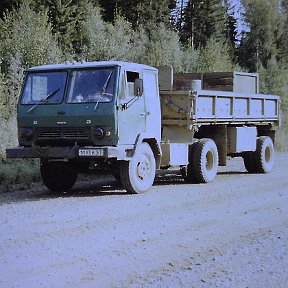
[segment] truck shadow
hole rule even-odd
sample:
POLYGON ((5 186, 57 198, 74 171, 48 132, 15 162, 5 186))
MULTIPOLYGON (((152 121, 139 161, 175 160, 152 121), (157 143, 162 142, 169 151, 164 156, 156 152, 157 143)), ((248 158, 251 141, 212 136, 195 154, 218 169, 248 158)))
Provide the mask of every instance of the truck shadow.
POLYGON ((115 179, 111 175, 111 177, 106 176, 99 179, 79 179, 74 186, 70 191, 53 192, 46 188, 43 183, 33 184, 31 188, 12 188, 14 189, 5 193, 0 193, 0 206, 4 204, 17 203, 33 201, 37 201, 54 199, 61 198, 88 197, 98 197, 111 195, 123 195, 128 194, 115 179))
MULTIPOLYGON (((113 176, 105 176, 100 179, 96 179, 87 181, 81 181, 77 182, 73 188, 69 191, 57 192, 59 193, 52 192, 45 188, 45 192, 38 196, 31 200, 37 200, 37 198, 44 199, 63 198, 92 197, 115 196, 135 195, 136 194, 129 193, 124 189, 122 185, 119 181, 115 180, 113 176)), ((153 184, 154 188, 155 187, 174 185, 192 185, 185 182, 182 176, 178 174, 169 174, 163 175, 157 175, 153 184)), ((220 172, 217 174, 218 176, 233 175, 241 175, 248 174, 247 172, 231 171, 227 171, 225 172, 220 172)), ((196 186, 198 184, 192 184, 196 186)))
MULTIPOLYGON (((56 198, 63 197, 61 198, 78 197, 95 197, 127 195, 135 195, 135 194, 127 192, 119 181, 115 180, 113 176, 105 176, 100 179, 85 181, 79 181, 70 191, 64 192, 66 191, 54 193, 44 188, 45 192, 41 194, 41 199, 47 199, 56 198)), ((169 175, 165 176, 157 176, 152 186, 178 185, 185 184, 183 178, 179 175, 169 175)))
POLYGON ((157 186, 174 185, 178 184, 176 185, 186 184, 182 176, 176 173, 170 173, 162 175, 157 175, 155 178, 155 180, 153 186, 157 186))
POLYGON ((245 175, 250 174, 246 171, 227 171, 223 172, 218 172, 217 175, 245 175))
MULTIPOLYGON (((109 175, 99 177, 92 177, 84 180, 80 179, 70 191, 52 192, 46 188, 43 184, 39 183, 32 188, 28 189, 21 189, 0 194, 0 205, 5 204, 21 202, 37 201, 61 198, 93 197, 114 196, 136 195, 127 192, 122 186, 120 182, 114 179, 114 177, 109 175)), ((186 183, 181 175, 172 173, 170 173, 163 175, 157 175, 154 182, 153 186, 156 187, 174 185, 192 185, 186 183)), ((222 172, 218 172, 218 176, 249 174, 244 171, 224 171, 222 172)))
POLYGON ((81 181, 77 182, 73 188, 69 191, 57 192, 58 193, 52 192, 47 189, 45 194, 42 194, 42 198, 49 199, 63 197, 61 198, 80 197, 95 197, 119 195, 123 195, 128 194, 120 184, 119 182, 112 177, 104 177, 101 179, 81 181))

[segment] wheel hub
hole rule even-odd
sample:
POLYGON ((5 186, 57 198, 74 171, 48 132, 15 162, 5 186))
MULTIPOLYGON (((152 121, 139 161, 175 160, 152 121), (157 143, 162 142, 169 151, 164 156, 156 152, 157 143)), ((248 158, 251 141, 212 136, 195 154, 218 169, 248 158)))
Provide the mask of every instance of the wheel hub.
POLYGON ((211 170, 213 169, 214 165, 214 156, 212 151, 210 150, 209 150, 206 155, 206 169, 210 171, 211 170))
POLYGON ((148 160, 147 156, 143 156, 141 160, 138 162, 137 167, 137 171, 138 177, 142 180, 143 180, 149 175, 150 171, 150 167, 149 158, 148 160))

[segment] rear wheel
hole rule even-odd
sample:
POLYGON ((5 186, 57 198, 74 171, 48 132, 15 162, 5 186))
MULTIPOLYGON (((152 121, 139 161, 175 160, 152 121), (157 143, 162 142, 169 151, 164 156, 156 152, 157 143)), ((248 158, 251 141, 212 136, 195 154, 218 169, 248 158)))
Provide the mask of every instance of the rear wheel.
POLYGON ((142 142, 137 148, 135 153, 133 157, 130 161, 122 161, 120 169, 120 175, 121 181, 125 189, 130 193, 141 193, 145 192, 150 189, 153 184, 155 176, 156 170, 156 164, 153 152, 151 148, 148 143, 142 142))
POLYGON ((248 173, 257 173, 255 162, 255 153, 253 152, 247 152, 243 155, 244 165, 248 173))
POLYGON ((267 173, 271 171, 274 163, 274 146, 272 140, 269 136, 262 136, 257 139, 257 147, 255 153, 255 165, 258 173, 267 173))
POLYGON ((267 173, 271 171, 274 163, 274 146, 272 140, 269 136, 262 136, 257 138, 256 151, 254 152, 246 152, 243 157, 246 170, 250 173, 267 173))
POLYGON ((57 192, 70 190, 75 183, 77 179, 78 174, 75 168, 72 167, 69 163, 65 162, 52 162, 54 161, 49 162, 45 160, 41 163, 40 170, 40 171, 43 182, 47 188, 54 192, 57 192))
POLYGON ((185 182, 190 183, 196 183, 195 176, 195 169, 192 162, 192 156, 194 152, 198 142, 194 142, 193 144, 189 146, 189 162, 187 166, 186 167, 182 167, 181 172, 182 177, 184 178, 185 182))
POLYGON ((218 152, 217 147, 215 143, 212 139, 204 138, 197 142, 192 145, 192 150, 191 161, 188 166, 187 173, 192 182, 199 183, 205 183, 210 182, 216 177, 218 170, 218 152))

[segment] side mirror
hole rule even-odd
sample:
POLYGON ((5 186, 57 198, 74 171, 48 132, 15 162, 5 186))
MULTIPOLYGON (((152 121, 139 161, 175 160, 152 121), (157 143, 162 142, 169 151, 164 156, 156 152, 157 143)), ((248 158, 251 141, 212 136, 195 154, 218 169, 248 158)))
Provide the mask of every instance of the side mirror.
POLYGON ((143 79, 136 78, 134 81, 134 95, 137 96, 142 96, 143 94, 143 79))

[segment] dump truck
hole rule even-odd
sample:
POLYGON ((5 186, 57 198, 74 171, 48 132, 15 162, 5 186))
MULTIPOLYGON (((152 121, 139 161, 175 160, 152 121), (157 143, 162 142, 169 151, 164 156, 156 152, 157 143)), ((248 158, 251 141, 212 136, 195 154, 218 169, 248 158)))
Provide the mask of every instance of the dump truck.
POLYGON ((17 110, 18 132, 19 146, 6 150, 7 158, 38 158, 43 182, 51 191, 66 191, 72 188, 76 181, 79 173, 112 174, 129 193, 142 193, 150 189, 153 184, 157 171, 178 171, 187 183, 204 183, 212 181, 217 174, 218 166, 226 166, 228 157, 242 157, 248 173, 268 173, 272 168, 274 160, 274 150, 275 128, 280 122, 280 96, 259 94, 259 75, 241 72, 197 73, 174 73, 172 67, 167 66, 156 68, 141 64, 116 61, 101 61, 97 62, 70 63, 39 66, 27 69, 24 83, 17 110))

